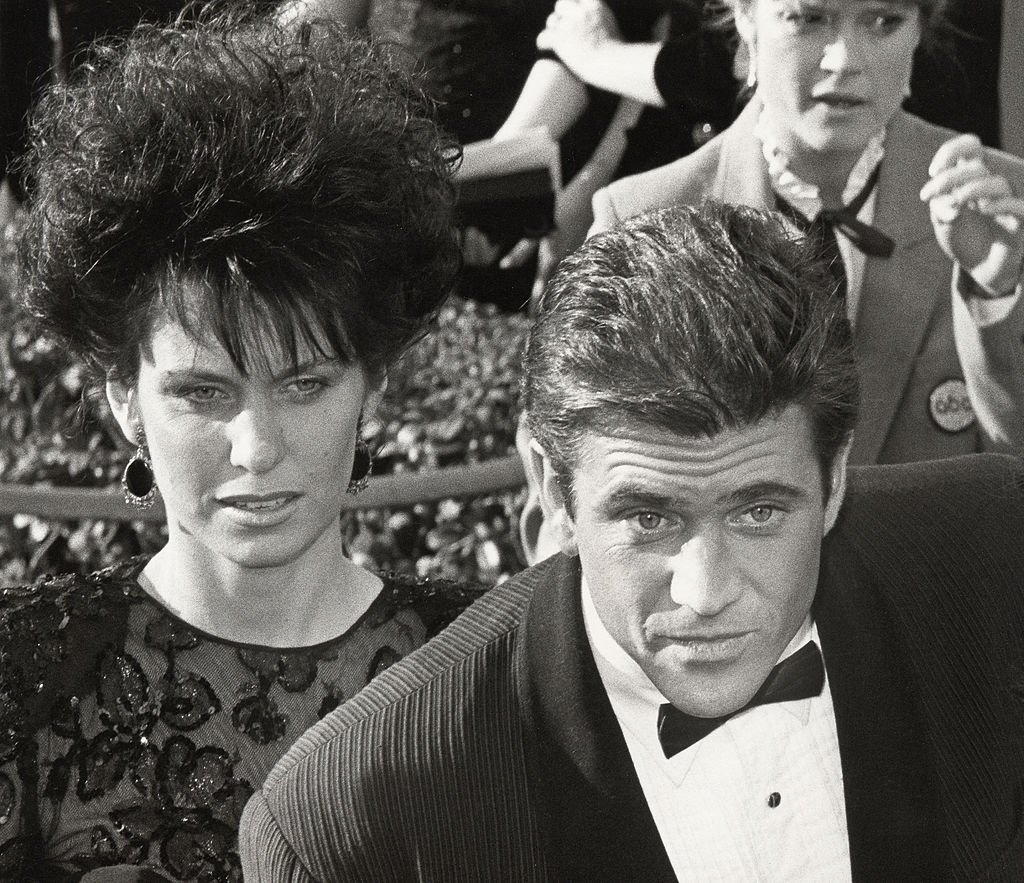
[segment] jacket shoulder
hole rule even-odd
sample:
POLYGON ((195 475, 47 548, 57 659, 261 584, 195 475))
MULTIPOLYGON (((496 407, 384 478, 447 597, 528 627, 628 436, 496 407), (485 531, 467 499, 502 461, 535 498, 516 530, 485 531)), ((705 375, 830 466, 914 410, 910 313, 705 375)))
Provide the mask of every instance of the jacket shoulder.
POLYGON ((405 879, 409 867, 425 868, 428 879, 477 879, 482 867, 497 868, 496 853, 504 857, 509 878, 529 879, 507 863, 522 858, 524 868, 534 865, 532 814, 522 799, 528 788, 514 665, 521 624, 534 589, 549 567, 546 561, 486 593, 434 639, 382 672, 369 685, 306 732, 270 773, 258 795, 249 804, 242 830, 251 851, 266 851, 266 843, 256 843, 246 824, 267 828, 260 838, 278 837, 316 879, 405 879), (497 830, 516 845, 510 854, 493 840, 497 830), (467 847, 453 851, 444 836, 467 847), (330 842, 325 845, 319 831, 331 830, 330 842))
POLYGON ((931 620, 937 616, 990 623, 993 633, 1022 620, 1024 582, 1024 462, 1015 457, 993 454, 976 454, 906 465, 851 467, 847 497, 828 544, 852 547, 886 589, 886 594, 911 615, 931 620))
POLYGON ((437 636, 381 673, 354 697, 328 715, 299 739, 266 780, 266 787, 270 787, 292 767, 305 763, 332 743, 350 739, 361 740, 369 730, 385 728, 406 714, 410 704, 433 703, 447 691, 453 691, 446 699, 453 701, 456 693, 463 700, 506 671, 517 639, 518 629, 534 589, 547 569, 545 562, 484 593, 437 636))
POLYGON ((722 133, 696 151, 673 162, 635 175, 624 177, 607 186, 595 196, 595 223, 592 233, 606 229, 615 223, 646 211, 678 204, 697 204, 709 197, 717 174, 723 138, 722 133), (599 208, 599 202, 605 205, 599 208))

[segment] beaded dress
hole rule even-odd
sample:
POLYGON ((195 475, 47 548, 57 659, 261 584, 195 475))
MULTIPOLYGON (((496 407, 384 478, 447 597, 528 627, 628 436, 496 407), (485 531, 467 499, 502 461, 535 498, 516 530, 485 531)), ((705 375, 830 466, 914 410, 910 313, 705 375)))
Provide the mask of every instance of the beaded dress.
POLYGON ((340 637, 308 648, 273 649, 237 643, 206 634, 175 617, 142 589, 136 578, 148 560, 140 556, 91 575, 48 577, 30 586, 0 590, 0 880, 73 881, 90 869, 108 865, 147 865, 176 880, 240 881, 241 873, 236 847, 238 823, 245 803, 283 753, 313 723, 364 686, 375 675, 425 642, 482 591, 448 581, 382 574, 383 589, 363 616, 340 637))

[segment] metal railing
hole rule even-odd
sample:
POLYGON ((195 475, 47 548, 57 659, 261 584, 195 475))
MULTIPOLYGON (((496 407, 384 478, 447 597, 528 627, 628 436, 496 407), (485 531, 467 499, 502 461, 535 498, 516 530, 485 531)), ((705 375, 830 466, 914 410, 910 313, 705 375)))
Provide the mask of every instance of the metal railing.
MULTIPOLYGON (((370 478, 367 490, 356 496, 345 496, 341 510, 397 508, 449 498, 485 495, 514 489, 526 483, 522 464, 517 456, 512 455, 480 463, 419 472, 406 472, 370 478)), ((120 490, 33 486, 0 483, 0 515, 20 514, 52 519, 68 520, 93 519, 160 522, 164 520, 163 506, 159 501, 150 509, 143 511, 126 505, 120 490)))

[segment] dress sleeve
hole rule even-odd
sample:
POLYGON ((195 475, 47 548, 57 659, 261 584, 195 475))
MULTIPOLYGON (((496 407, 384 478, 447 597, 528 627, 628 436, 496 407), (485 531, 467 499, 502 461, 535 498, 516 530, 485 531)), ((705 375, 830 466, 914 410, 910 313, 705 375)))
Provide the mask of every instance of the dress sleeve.
POLYGON ((738 85, 732 70, 732 49, 727 35, 697 23, 692 27, 676 34, 664 43, 655 61, 654 72, 655 85, 669 107, 689 107, 696 113, 713 120, 726 116, 734 116, 738 85))
MULTIPOLYGON (((982 450, 1020 455, 1024 450, 1024 278, 1019 279, 1016 288, 1002 297, 986 298, 977 295, 977 286, 963 268, 954 267, 952 285, 954 338, 968 393, 981 430, 982 450)), ((1015 196, 1024 197, 1024 163, 1018 158, 989 149, 985 157, 987 164, 1006 178, 1015 196)))
POLYGON ((35 645, 39 586, 5 588, 0 593, 0 879, 7 881, 29 880, 38 868, 43 850, 38 818, 38 800, 39 776, 38 750, 31 734, 35 726, 39 704, 33 691, 34 685, 47 683, 46 668, 35 645))
POLYGON ((0 589, 0 881, 21 881, 77 879, 71 869, 75 861, 64 862, 50 856, 49 828, 54 812, 68 810, 60 795, 75 791, 67 786, 72 776, 72 763, 59 746, 62 741, 54 715, 59 697, 80 694, 93 677, 95 667, 85 661, 96 658, 96 647, 118 638, 123 630, 123 618, 116 606, 103 606, 103 615, 93 615, 100 609, 103 581, 72 575, 43 578, 31 586, 0 589))
MULTIPOLYGON (((639 42, 652 39, 652 33, 655 25, 663 14, 669 11, 669 4, 655 0, 604 0, 617 21, 623 40, 627 42, 639 42)), ((558 61, 557 54, 548 50, 537 52, 537 58, 546 58, 558 61)))

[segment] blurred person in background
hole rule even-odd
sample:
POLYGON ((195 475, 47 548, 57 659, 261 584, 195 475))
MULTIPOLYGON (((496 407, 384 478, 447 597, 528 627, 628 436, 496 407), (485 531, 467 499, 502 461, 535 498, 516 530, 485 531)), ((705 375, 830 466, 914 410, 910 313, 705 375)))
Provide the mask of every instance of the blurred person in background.
POLYGON ((91 368, 131 449, 123 480, 126 501, 143 508, 162 497, 169 540, 153 558, 136 557, 89 576, 57 575, 0 594, 0 874, 2 880, 126 879, 241 880, 235 833, 244 802, 296 736, 384 668, 419 645, 473 595, 462 586, 369 572, 347 559, 338 522, 342 498, 362 488, 372 460, 359 432, 386 388, 389 365, 426 327, 449 290, 459 259, 450 176, 458 151, 436 126, 429 103, 383 49, 327 21, 286 30, 240 7, 209 10, 170 26, 143 25, 124 42, 100 45, 74 76, 49 90, 36 115, 28 167, 31 210, 22 247, 27 305, 45 330, 91 368))
POLYGON ((505 266, 515 266, 538 248, 538 264, 532 293, 535 299, 559 259, 582 241, 592 220, 590 201, 596 191, 617 177, 643 171, 690 153, 730 123, 736 114, 738 85, 733 75, 730 38, 720 30, 709 28, 701 0, 558 0, 536 40, 539 55, 512 111, 495 136, 495 141, 510 138, 541 125, 560 143, 571 126, 594 105, 606 104, 615 110, 603 127, 597 146, 578 170, 565 176, 565 188, 557 195, 554 232, 540 240, 522 240, 501 260, 505 266))
POLYGON ((620 180, 594 196, 595 232, 652 207, 714 199, 787 211, 832 253, 838 296, 845 299, 862 367, 863 410, 852 447, 851 463, 919 461, 984 450, 1020 453, 1024 448, 1024 161, 982 146, 978 138, 934 126, 900 109, 909 88, 914 51, 942 15, 942 0, 730 0, 736 24, 750 58, 751 101, 731 128, 691 156, 644 174, 620 180))
MULTIPOLYGON (((534 41, 552 7, 554 0, 467 0, 457 3, 434 0, 287 0, 279 6, 282 21, 294 24, 322 17, 368 32, 371 36, 403 50, 400 57, 438 104, 439 123, 463 144, 492 137, 512 109, 535 59, 534 41)), ((526 307, 534 272, 532 263, 502 268, 497 265, 495 248, 487 245, 486 237, 474 230, 466 247, 466 262, 459 279, 459 295, 494 304, 509 312, 526 307)), ((597 108, 567 134, 563 160, 566 173, 572 175, 589 152, 612 108, 597 108)))
MULTIPOLYGON (((931 42, 942 23, 944 3, 933 0, 730 0, 728 10, 743 38, 739 50, 749 70, 746 91, 753 96, 732 127, 690 156, 644 174, 621 179, 594 196, 594 232, 606 229, 620 219, 654 207, 716 199, 768 208, 783 207, 816 235, 833 255, 838 285, 843 289, 862 365, 863 407, 851 454, 851 463, 917 461, 982 450, 1021 452, 1024 448, 1024 313, 1020 288, 1024 242, 1024 162, 983 147, 977 138, 930 125, 900 108, 911 94, 912 69, 934 70, 951 51, 931 42)), ((524 432, 519 439, 532 490, 522 518, 522 543, 532 560, 554 551, 539 509, 537 476, 531 473, 524 432)), ((937 111, 958 71, 952 68, 933 78, 922 106, 937 111)), ((990 18, 984 4, 972 13, 959 8, 956 23, 974 22, 984 30, 990 18)), ((955 101, 946 113, 966 125, 986 115, 974 107, 957 110, 955 101)), ((966 36, 954 45, 971 49, 974 41, 966 36)), ((985 106, 996 108, 994 84, 985 106)))

